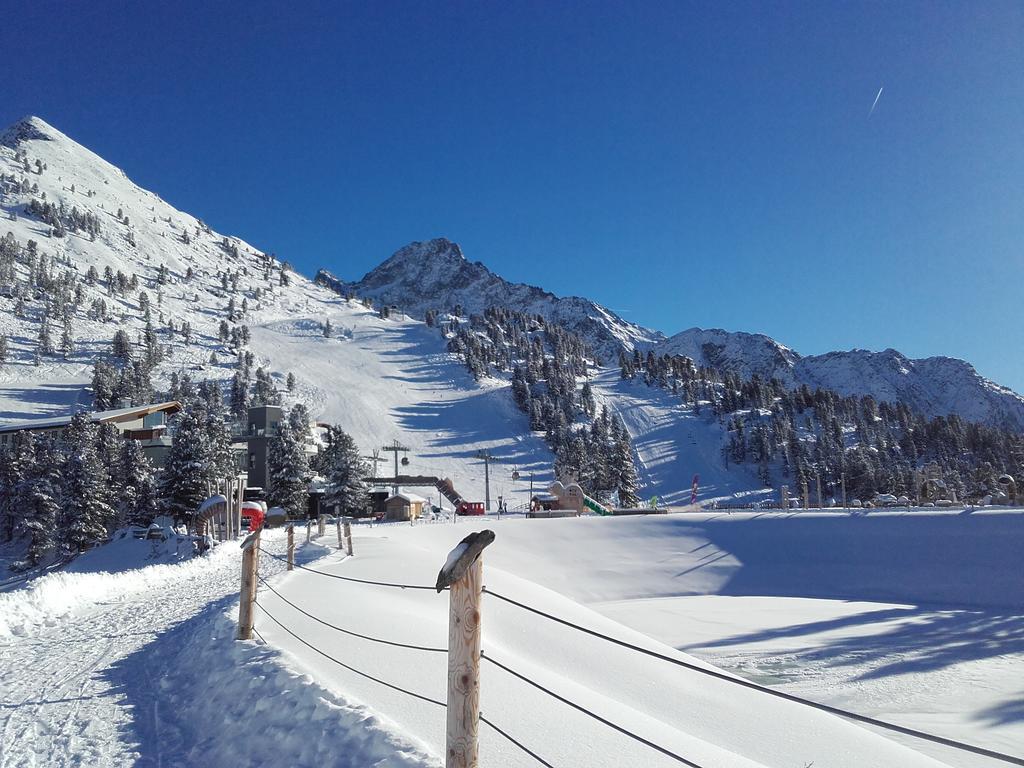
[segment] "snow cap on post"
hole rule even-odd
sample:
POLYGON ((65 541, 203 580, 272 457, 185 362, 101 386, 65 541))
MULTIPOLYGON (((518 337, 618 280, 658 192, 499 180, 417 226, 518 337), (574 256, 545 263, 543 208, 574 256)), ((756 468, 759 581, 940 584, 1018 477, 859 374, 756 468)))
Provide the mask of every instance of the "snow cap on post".
POLYGON ((257 539, 261 529, 257 529, 246 536, 240 544, 240 548, 243 550, 247 550, 253 546, 257 539))
POLYGON ((493 531, 489 529, 469 534, 449 553, 447 560, 438 575, 436 587, 438 593, 463 577, 469 568, 477 559, 485 547, 492 543, 496 539, 493 531))

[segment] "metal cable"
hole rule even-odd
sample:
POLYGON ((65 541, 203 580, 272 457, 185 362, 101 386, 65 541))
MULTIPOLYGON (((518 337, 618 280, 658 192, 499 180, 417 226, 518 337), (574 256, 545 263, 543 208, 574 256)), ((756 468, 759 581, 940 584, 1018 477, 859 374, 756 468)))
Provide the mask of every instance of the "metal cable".
POLYGON ((333 630, 369 641, 391 646, 415 650, 447 654, 448 650, 444 648, 429 647, 397 642, 362 634, 330 623, 317 617, 303 609, 282 595, 267 582, 263 577, 258 575, 258 580, 281 600, 305 616, 333 630))
POLYGON ((479 720, 489 726, 505 738, 514 745, 547 768, 555 768, 551 764, 542 758, 502 729, 486 718, 482 712, 479 715, 479 720))
MULTIPOLYGON (((294 562, 293 567, 326 577, 352 582, 372 585, 405 589, 437 591, 435 587, 426 585, 412 585, 399 583, 385 582, 349 577, 325 572, 306 567, 294 562)), ((287 562, 287 558, 267 552, 264 552, 269 556, 283 562, 287 562)))
POLYGON ((517 678, 580 712, 625 735, 691 768, 703 768, 699 765, 649 740, 622 727, 588 709, 583 706, 560 695, 496 660, 481 651, 481 658, 486 660, 517 678))
POLYGON ((905 727, 810 700, 711 669, 706 668, 644 648, 568 621, 490 590, 485 586, 482 591, 494 597, 530 612, 589 635, 702 674, 795 703, 804 705, 842 717, 913 737, 1020 766, 1024 766, 1024 759, 967 743, 905 727))
POLYGON ((255 604, 259 606, 263 613, 283 630, 295 639, 313 651, 340 666, 365 678, 391 689, 446 709, 445 703, 421 694, 416 693, 380 679, 359 670, 343 662, 314 646, 287 628, 278 620, 257 600, 255 604))

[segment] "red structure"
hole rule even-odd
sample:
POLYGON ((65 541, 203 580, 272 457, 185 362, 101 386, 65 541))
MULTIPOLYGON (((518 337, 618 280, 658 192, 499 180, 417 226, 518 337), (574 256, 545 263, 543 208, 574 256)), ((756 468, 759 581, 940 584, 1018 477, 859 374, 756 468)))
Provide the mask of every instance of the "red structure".
POLYGON ((254 531, 262 526, 265 518, 265 513, 262 506, 259 502, 250 501, 242 502, 241 511, 241 517, 249 523, 248 527, 250 531, 254 531))
POLYGON ((458 515, 485 515, 484 502, 471 502, 461 501, 455 510, 458 515))

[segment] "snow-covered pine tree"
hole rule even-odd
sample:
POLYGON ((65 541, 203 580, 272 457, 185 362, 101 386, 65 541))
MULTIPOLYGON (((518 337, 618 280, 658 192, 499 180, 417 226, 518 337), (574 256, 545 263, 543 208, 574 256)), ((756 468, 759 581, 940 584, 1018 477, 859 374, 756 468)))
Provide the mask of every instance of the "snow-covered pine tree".
POLYGON ((638 505, 640 500, 638 494, 639 484, 633 459, 629 436, 624 426, 616 417, 613 426, 614 441, 611 462, 620 506, 627 507, 634 507, 638 505))
POLYGON ((304 445, 290 421, 286 419, 281 422, 278 433, 270 442, 268 454, 268 466, 269 482, 268 497, 272 505, 282 507, 291 515, 304 515, 307 509, 308 491, 311 473, 304 445))
POLYGON ((104 474, 104 481, 102 485, 105 502, 116 510, 119 502, 124 492, 123 477, 120 470, 121 446, 122 439, 116 427, 109 423, 101 423, 96 428, 96 445, 97 457, 104 474))
POLYGON ((35 458, 33 439, 30 432, 16 432, 0 458, 0 529, 3 533, 3 541, 10 541, 16 533, 21 513, 22 499, 18 496, 31 469, 35 458))
POLYGON ((256 405, 278 405, 281 401, 280 396, 268 371, 261 367, 256 370, 251 400, 251 404, 256 405))
POLYGON ((63 484, 58 536, 59 542, 65 551, 70 554, 82 552, 106 537, 109 525, 114 521, 116 514, 106 501, 105 471, 100 462, 96 446, 96 429, 84 413, 78 413, 72 419, 64 435, 65 458, 62 471, 63 484))
POLYGON ((247 411, 249 404, 248 384, 241 370, 236 370, 232 378, 230 389, 230 407, 231 415, 237 420, 244 420, 247 415, 247 411))
POLYGON ((367 467, 352 437, 339 426, 335 425, 328 428, 327 439, 327 446, 320 456, 319 468, 326 481, 325 502, 329 505, 337 505, 343 514, 349 514, 366 509, 367 487, 364 479, 368 473, 367 467))
POLYGON ((216 479, 216 473, 211 471, 212 453, 206 428, 200 417, 206 415, 187 408, 177 416, 177 423, 165 464, 161 480, 161 493, 164 508, 178 520, 187 520, 196 510, 201 502, 206 499, 211 482, 216 479))
POLYGON ((152 466, 144 453, 140 441, 128 439, 122 441, 122 449, 119 466, 124 491, 118 509, 120 519, 119 525, 129 524, 147 526, 151 523, 158 510, 157 490, 152 466))
POLYGON ((54 547, 56 543, 55 528, 60 510, 61 486, 60 458, 54 439, 49 436, 36 441, 34 461, 23 482, 19 495, 20 512, 17 534, 26 540, 26 565, 37 566, 54 547))
POLYGON ((60 349, 62 356, 66 361, 74 352, 74 342, 69 319, 64 320, 60 345, 60 349))

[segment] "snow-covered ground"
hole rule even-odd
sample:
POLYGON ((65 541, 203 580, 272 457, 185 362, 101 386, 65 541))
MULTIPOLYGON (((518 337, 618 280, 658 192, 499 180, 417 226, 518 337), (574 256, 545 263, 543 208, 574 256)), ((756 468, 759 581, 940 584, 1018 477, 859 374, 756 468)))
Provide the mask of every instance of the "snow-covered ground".
MULTIPOLYGON (((78 560, 78 573, 52 574, 20 590, 0 595, 0 765, 4 768, 54 766, 212 766, 321 765, 413 767, 437 762, 365 708, 319 687, 315 681, 291 671, 273 648, 235 641, 239 580, 239 548, 227 543, 203 558, 118 572, 92 571, 111 562, 103 547, 78 560)), ((284 552, 283 530, 267 533, 264 546, 269 552, 284 552)), ((151 545, 134 541, 136 552, 116 547, 129 561, 147 558, 151 545)), ((300 550, 300 563, 324 554, 316 544, 300 550)), ((269 575, 282 569, 278 562, 264 556, 262 570, 269 575)))
MULTIPOLYGON (((660 653, 719 665, 739 675, 856 711, 1016 754, 1024 740, 1024 697, 1016 671, 1024 661, 1024 574, 1017 566, 1024 541, 1024 514, 699 514, 622 518, 461 520, 456 524, 355 526, 355 558, 344 558, 333 546, 333 535, 300 550, 300 563, 330 574, 431 585, 449 550, 471 530, 491 526, 498 538, 484 554, 486 588, 660 653)), ((444 699, 445 654, 385 646, 330 629, 284 602, 353 632, 426 647, 446 646, 447 597, 428 590, 405 590, 340 581, 303 570, 283 573, 280 562, 264 554, 260 569, 274 591, 261 585, 255 627, 268 644, 233 642, 240 550, 228 543, 206 557, 113 574, 96 572, 108 555, 99 549, 79 561, 79 573, 53 574, 0 597, 0 616, 17 618, 0 629, 0 765, 437 765, 444 744, 442 708, 383 687, 322 656, 313 647, 352 667, 431 698, 444 699)), ((612 646, 485 595, 483 618, 485 654, 702 766, 984 766, 984 759, 887 735, 612 646)), ((555 765, 667 765, 673 762, 546 696, 485 661, 481 686, 483 714, 555 765)), ((482 765, 532 765, 528 758, 487 726, 481 726, 482 765)), ((283 531, 266 533, 266 551, 281 554, 283 531)))

